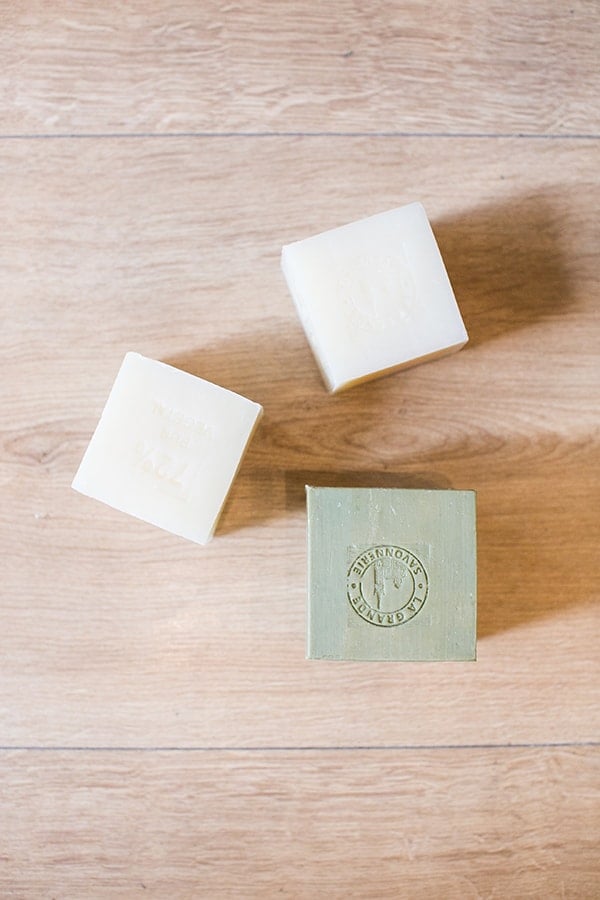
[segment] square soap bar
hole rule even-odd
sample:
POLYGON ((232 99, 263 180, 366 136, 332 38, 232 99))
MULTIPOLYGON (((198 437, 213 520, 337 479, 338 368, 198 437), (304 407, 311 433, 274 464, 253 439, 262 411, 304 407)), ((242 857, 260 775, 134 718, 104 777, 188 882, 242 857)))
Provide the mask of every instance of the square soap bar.
POLYGON ((420 203, 412 203, 285 246, 282 252, 282 269, 305 331, 328 388, 333 391, 459 350, 468 338, 441 255, 424 209, 420 203))
POLYGON ((168 531, 201 544, 210 540, 227 494, 252 433, 262 412, 261 406, 237 394, 168 365, 131 352, 126 354, 97 427, 72 484, 75 490, 168 531))
POLYGON ((476 656, 476 563, 475 494, 471 491, 307 487, 309 572, 308 658, 317 659, 358 660, 474 660, 476 656))

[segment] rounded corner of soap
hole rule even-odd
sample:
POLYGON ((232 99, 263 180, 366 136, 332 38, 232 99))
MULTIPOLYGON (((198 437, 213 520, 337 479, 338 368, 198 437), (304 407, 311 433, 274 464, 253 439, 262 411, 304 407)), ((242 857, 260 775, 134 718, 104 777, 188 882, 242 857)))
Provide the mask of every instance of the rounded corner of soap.
POLYGON ((138 351, 128 350, 123 357, 123 361, 146 359, 138 351))
POLYGON ((287 244, 282 246, 280 256, 280 262, 282 270, 286 275, 286 266, 289 261, 290 251, 292 244, 287 244))
POLYGON ((329 395, 334 396, 344 391, 348 388, 351 387, 353 382, 351 378, 335 379, 328 374, 322 365, 320 367, 322 377, 329 395))
POLYGON ((192 542, 199 546, 204 547, 211 543, 215 535, 216 523, 208 534, 204 534, 200 536, 195 536, 191 538, 192 542))
POLYGON ((406 211, 411 210, 422 216, 429 222, 429 218, 426 210, 424 205, 422 201, 417 199, 410 202, 399 208, 406 211))

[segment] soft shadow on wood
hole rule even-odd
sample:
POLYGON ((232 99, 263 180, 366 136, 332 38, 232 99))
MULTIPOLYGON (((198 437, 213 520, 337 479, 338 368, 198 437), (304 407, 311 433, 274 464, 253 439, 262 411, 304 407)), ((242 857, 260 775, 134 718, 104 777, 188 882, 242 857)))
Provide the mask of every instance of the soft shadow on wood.
POLYGON ((597 510, 597 486, 593 473, 597 464, 597 448, 590 442, 557 447, 550 456, 542 450, 523 464, 524 474, 510 473, 507 467, 501 468, 478 494, 478 561, 479 601, 478 634, 480 638, 528 624, 542 617, 567 616, 574 606, 597 602, 597 583, 590 575, 597 567, 597 549, 600 542, 600 521, 597 510))
POLYGON ((271 409, 302 396, 303 400, 327 400, 328 396, 322 384, 312 355, 300 326, 292 320, 282 324, 267 322, 264 328, 259 328, 251 333, 230 335, 220 343, 194 349, 162 361, 248 397, 264 406, 266 417, 270 418, 271 409))
MULTIPOLYGON (((164 361, 249 397, 265 406, 265 414, 234 483, 217 530, 221 535, 289 516, 299 516, 304 507, 304 485, 467 488, 478 490, 479 638, 521 626, 541 617, 564 613, 567 607, 588 601, 592 589, 583 576, 593 562, 598 526, 580 443, 571 447, 559 439, 549 448, 535 435, 505 435, 500 427, 487 434, 483 445, 478 434, 459 440, 447 436, 443 400, 436 406, 435 445, 430 440, 430 416, 427 408, 410 407, 426 438, 421 442, 408 441, 402 427, 408 395, 429 381, 413 374, 382 379, 332 397, 327 394, 301 328, 289 320, 268 322, 257 333, 239 334, 221 342, 164 361), (556 587, 564 582, 564 559, 569 558, 570 583, 563 591, 556 587)), ((550 195, 477 210, 461 218, 437 224, 435 229, 474 343, 482 343, 555 314, 569 301, 568 279, 561 259, 559 234, 550 195)), ((444 367, 460 366, 460 355, 434 363, 443 393, 444 367)))
POLYGON ((218 532, 224 533, 287 517, 301 520, 304 529, 305 485, 344 487, 373 487, 433 489, 470 488, 477 489, 478 639, 525 626, 539 619, 568 613, 572 607, 594 601, 595 584, 589 580, 600 538, 594 488, 588 476, 594 461, 587 461, 570 446, 557 447, 550 453, 542 446, 532 453, 531 446, 508 441, 499 456, 490 460, 487 474, 481 464, 473 475, 473 460, 468 448, 454 447, 451 452, 453 462, 446 467, 438 454, 424 455, 417 463, 398 464, 394 470, 336 471, 310 469, 244 468, 233 486, 218 532), (515 477, 515 461, 523 457, 524 476, 515 477), (560 482, 564 491, 558 498, 556 487, 560 482))
POLYGON ((471 347, 513 330, 524 328, 544 318, 560 312, 570 301, 569 279, 561 246, 561 213, 565 202, 549 192, 516 198, 509 202, 467 210, 463 215, 432 223, 469 335, 471 347))
POLYGON ((338 486, 405 487, 439 488, 449 486, 448 479, 436 471, 403 472, 396 466, 393 471, 378 471, 374 466, 364 471, 349 467, 343 456, 343 436, 335 432, 335 421, 340 419, 352 423, 360 413, 364 403, 372 417, 385 412, 390 396, 379 382, 372 382, 335 396, 329 395, 323 385, 311 352, 299 327, 290 332, 289 326, 285 332, 261 331, 247 335, 235 335, 227 342, 163 360, 165 362, 239 393, 263 405, 265 411, 230 491, 217 528, 218 535, 259 524, 303 507, 305 484, 338 486), (329 450, 339 444, 339 467, 332 471, 321 465, 325 443, 329 450), (307 464, 302 470, 297 466, 298 450, 304 442, 306 446, 300 454, 307 464))
POLYGON ((284 328, 271 327, 247 334, 237 334, 218 344, 204 347, 163 360, 169 364, 240 394, 263 405, 264 413, 246 453, 228 496, 217 527, 216 536, 259 524, 281 515, 285 510, 285 499, 281 475, 286 466, 287 443, 274 447, 279 422, 285 417, 282 411, 303 409, 308 421, 314 421, 314 409, 326 404, 329 398, 322 384, 310 350, 300 326, 290 329, 289 324, 284 328), (269 458, 270 466, 264 466, 265 455, 269 458))
POLYGON ((384 487, 432 489, 450 487, 449 480, 442 475, 434 473, 370 472, 295 470, 284 470, 264 467, 254 468, 244 465, 237 477, 228 496, 217 530, 217 534, 225 534, 283 517, 286 513, 295 515, 305 508, 305 485, 336 487, 384 487))

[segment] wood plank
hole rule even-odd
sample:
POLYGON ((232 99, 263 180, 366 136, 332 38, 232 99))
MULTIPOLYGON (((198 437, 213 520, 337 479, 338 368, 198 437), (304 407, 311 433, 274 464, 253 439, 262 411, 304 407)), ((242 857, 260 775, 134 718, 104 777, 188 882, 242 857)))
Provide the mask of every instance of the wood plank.
POLYGON ((259 897, 330 898, 493 898, 593 898, 600 875, 597 850, 599 834, 599 752, 591 748, 553 749, 512 749, 254 754, 248 753, 15 753, 2 755, 3 801, 1 808, 0 890, 3 897, 218 898, 259 897))
POLYGON ((598 737, 597 677, 598 517, 598 222, 597 145, 593 142, 496 141, 493 157, 481 142, 291 139, 252 141, 36 142, 3 144, 0 165, 3 291, 0 387, 2 602, 4 733, 9 744, 230 746, 592 741, 598 737), (304 661, 306 580, 304 482, 479 490, 479 662, 454 665, 310 664, 304 661), (434 222, 473 342, 461 354, 331 397, 326 395, 279 272, 278 255, 283 242, 417 197, 422 198, 434 222), (77 495, 68 488, 126 349, 171 361, 263 403, 266 411, 212 546, 200 549, 77 495))
POLYGON ((600 132, 600 7, 592 0, 571 0, 568 4, 544 0, 525 6, 510 0, 471 0, 444 4, 433 12, 428 4, 385 0, 363 4, 342 0, 327 4, 310 2, 278 3, 250 0, 229 4, 180 0, 169 4, 110 0, 102 5, 62 0, 53 4, 32 0, 24 4, 4 4, 1 11, 0 50, 3 62, 0 89, 6 99, 1 133, 304 131, 515 132, 587 134, 600 132))

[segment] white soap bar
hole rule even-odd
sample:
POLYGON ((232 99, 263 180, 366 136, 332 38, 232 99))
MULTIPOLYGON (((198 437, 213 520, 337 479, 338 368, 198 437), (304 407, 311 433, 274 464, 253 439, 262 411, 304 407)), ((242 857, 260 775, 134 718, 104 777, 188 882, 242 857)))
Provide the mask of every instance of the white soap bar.
POLYGON ((412 203, 285 246, 282 252, 282 269, 308 339, 329 389, 336 391, 356 383, 460 349, 468 338, 441 255, 424 209, 420 203, 412 203))
POLYGON ((99 422, 72 485, 75 490, 168 531, 201 544, 209 541, 248 442, 262 412, 261 406, 235 393, 165 364, 127 352, 99 422))

